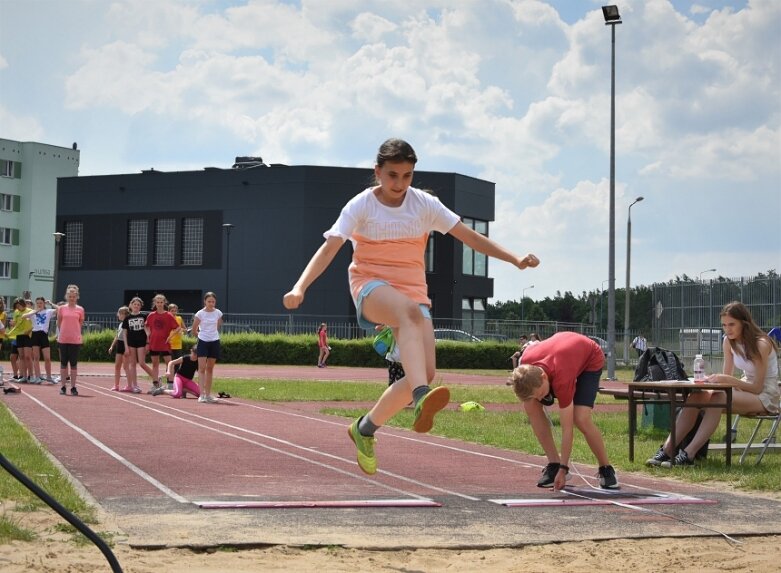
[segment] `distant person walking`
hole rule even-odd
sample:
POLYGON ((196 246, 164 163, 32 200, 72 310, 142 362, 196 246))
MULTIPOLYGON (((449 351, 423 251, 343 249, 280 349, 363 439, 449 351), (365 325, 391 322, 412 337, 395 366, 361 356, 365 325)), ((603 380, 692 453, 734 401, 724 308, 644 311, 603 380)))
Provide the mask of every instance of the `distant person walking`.
POLYGON ((638 357, 644 353, 647 348, 647 342, 641 331, 633 340, 632 343, 632 347, 636 350, 638 357))
POLYGON ((207 292, 204 297, 204 307, 195 314, 192 326, 192 334, 197 337, 197 349, 200 395, 198 399, 198 403, 215 403, 219 401, 211 395, 214 367, 221 354, 220 337, 220 330, 222 326, 222 312, 216 308, 216 295, 212 292, 207 292))
POLYGON ((330 354, 330 347, 328 343, 327 332, 327 324, 322 322, 318 330, 318 345, 319 349, 318 364, 319 369, 327 367, 326 362, 330 354))

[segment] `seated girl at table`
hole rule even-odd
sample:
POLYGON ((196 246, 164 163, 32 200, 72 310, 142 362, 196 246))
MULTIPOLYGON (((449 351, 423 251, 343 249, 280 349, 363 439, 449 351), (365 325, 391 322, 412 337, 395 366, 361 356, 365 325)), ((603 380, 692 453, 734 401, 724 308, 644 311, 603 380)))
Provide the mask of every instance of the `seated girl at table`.
MULTIPOLYGON (((779 411, 779 385, 777 351, 776 343, 756 325, 747 307, 740 302, 735 301, 725 305, 720 314, 724 334, 723 343, 723 373, 709 375, 705 381, 732 387, 732 412, 740 415, 775 414, 779 411), (735 367, 743 371, 743 377, 739 379, 732 375, 735 367)), ((676 420, 675 436, 681 439, 694 427, 700 410, 704 413, 702 421, 690 444, 676 453, 669 437, 655 455, 647 461, 647 465, 667 467, 694 465, 694 455, 709 439, 719 425, 722 408, 696 408, 697 404, 723 404, 727 401, 725 393, 717 390, 705 390, 691 393, 685 403, 696 407, 681 408, 676 420)))

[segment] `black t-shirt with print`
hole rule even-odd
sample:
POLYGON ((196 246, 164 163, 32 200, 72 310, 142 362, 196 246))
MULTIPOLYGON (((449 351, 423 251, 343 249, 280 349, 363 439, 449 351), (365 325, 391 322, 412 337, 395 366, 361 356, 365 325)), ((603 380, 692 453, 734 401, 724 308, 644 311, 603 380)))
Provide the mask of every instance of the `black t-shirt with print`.
POLYGON ((123 321, 122 326, 127 332, 127 343, 129 347, 142 347, 146 345, 147 337, 144 327, 145 327, 147 313, 142 313, 136 314, 129 314, 123 321))

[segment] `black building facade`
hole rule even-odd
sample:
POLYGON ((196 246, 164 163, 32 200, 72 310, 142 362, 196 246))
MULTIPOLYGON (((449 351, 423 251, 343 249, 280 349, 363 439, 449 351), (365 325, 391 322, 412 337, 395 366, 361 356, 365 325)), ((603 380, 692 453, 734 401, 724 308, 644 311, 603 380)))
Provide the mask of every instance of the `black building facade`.
MULTIPOLYGON (((250 168, 218 169, 184 172, 146 171, 136 174, 60 178, 58 184, 56 230, 64 234, 57 248, 56 292, 62 294, 66 284, 78 283, 85 308, 93 312, 112 312, 138 294, 149 304, 154 293, 162 292, 186 314, 200 309, 204 292, 215 291, 219 306, 225 313, 288 314, 281 303, 283 294, 289 290, 323 240, 322 233, 332 225, 346 201, 372 183, 373 173, 371 169, 308 166, 258 165, 250 168)), ((427 280, 434 318, 460 318, 483 312, 486 299, 493 295, 493 280, 488 275, 487 260, 450 237, 434 233, 427 249, 427 280)), ((494 219, 494 183, 458 174, 416 171, 413 185, 430 190, 474 229, 488 234, 488 222, 494 219)), ((355 316, 349 293, 346 274, 353 248, 345 244, 328 270, 310 287, 300 313, 313 316, 355 316)))

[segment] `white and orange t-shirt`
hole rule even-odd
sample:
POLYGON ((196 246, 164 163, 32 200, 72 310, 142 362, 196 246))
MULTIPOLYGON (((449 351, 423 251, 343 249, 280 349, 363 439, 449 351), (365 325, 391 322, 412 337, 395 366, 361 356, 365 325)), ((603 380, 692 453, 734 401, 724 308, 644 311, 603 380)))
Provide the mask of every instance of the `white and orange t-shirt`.
POLYGON ((330 229, 323 234, 325 238, 336 236, 352 241, 354 252, 352 262, 349 267, 350 290, 353 298, 357 298, 364 285, 373 280, 383 280, 419 304, 429 304, 425 274, 424 254, 430 231, 437 231, 445 235, 460 221, 460 217, 443 205, 437 197, 412 187, 408 188, 402 205, 395 207, 384 206, 374 195, 375 186, 365 190, 349 201, 342 210, 339 217, 330 229))

